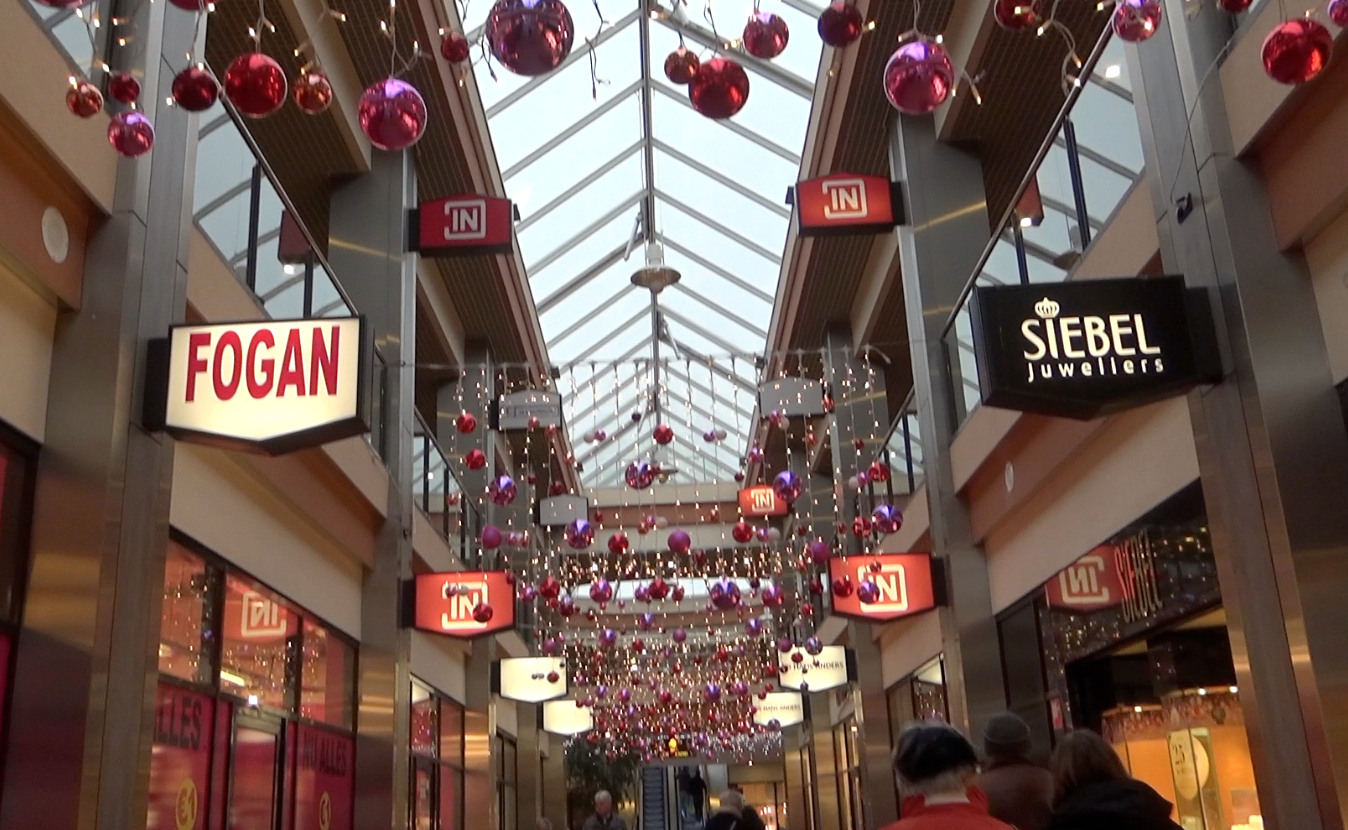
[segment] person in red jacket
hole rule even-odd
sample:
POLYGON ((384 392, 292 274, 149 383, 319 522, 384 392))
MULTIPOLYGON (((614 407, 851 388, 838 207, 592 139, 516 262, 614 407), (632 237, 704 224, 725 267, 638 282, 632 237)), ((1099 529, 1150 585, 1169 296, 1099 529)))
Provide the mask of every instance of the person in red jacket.
POLYGON ((901 735, 894 753, 895 776, 902 798, 901 819, 883 830, 1014 830, 1010 826, 988 815, 986 798, 972 784, 978 770, 977 754, 971 743, 954 728, 943 724, 921 724, 909 728, 901 735))

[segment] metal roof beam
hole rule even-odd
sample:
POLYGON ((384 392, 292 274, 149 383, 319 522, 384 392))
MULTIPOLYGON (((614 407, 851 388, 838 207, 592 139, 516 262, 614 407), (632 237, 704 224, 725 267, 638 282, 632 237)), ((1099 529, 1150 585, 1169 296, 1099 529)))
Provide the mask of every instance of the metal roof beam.
POLYGON ((607 312, 611 305, 632 292, 636 287, 630 283, 602 304, 597 305, 584 315, 579 318, 556 336, 548 339, 550 347, 555 346, 568 338, 588 325, 599 315, 607 312))
POLYGON ((527 267, 531 275, 536 275, 571 250, 574 246, 588 238, 605 226, 642 201, 645 196, 645 192, 638 192, 621 203, 609 212, 579 231, 536 262, 529 263, 527 267))
POLYGON ((643 146, 644 141, 638 140, 561 194, 520 222, 516 224, 516 232, 521 233, 591 185, 626 160, 643 146))
POLYGON ((711 309, 716 313, 735 323, 748 331, 761 337, 766 340, 767 334, 765 330, 732 312, 726 307, 681 284, 675 284, 674 288, 680 292, 686 294, 711 309))
POLYGON ((738 351, 737 347, 724 340, 718 335, 711 333, 674 311, 666 310, 662 312, 668 317, 677 321, 695 333, 712 343, 724 349, 731 354, 738 351))
POLYGON ((546 313, 577 290, 587 284, 616 263, 624 258, 628 246, 624 244, 619 246, 587 269, 554 291, 538 303, 537 308, 540 317, 546 313))

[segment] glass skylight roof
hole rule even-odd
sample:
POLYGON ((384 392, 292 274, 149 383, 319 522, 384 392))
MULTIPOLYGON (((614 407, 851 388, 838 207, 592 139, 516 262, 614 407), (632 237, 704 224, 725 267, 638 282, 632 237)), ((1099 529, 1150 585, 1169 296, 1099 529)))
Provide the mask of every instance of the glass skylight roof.
MULTIPOLYGON (((649 428, 632 421, 632 412, 649 413, 655 393, 650 378, 658 373, 662 417, 686 436, 663 453, 662 464, 679 468, 679 482, 728 480, 741 465, 755 401, 756 372, 752 356, 764 348, 790 215, 783 196, 797 178, 822 48, 814 27, 828 0, 760 0, 760 9, 784 17, 792 35, 785 53, 768 63, 726 45, 738 39, 755 4, 743 0, 570 0, 577 38, 572 53, 559 69, 541 78, 524 78, 478 58, 474 68, 508 195, 519 207, 518 237, 552 363, 562 368, 561 389, 568 399, 567 416, 587 485, 617 484, 627 463, 649 452, 649 428), (664 58, 679 46, 681 33, 686 46, 708 61, 718 45, 744 65, 750 76, 750 96, 742 112, 728 121, 711 121, 692 109, 685 89, 666 80, 664 58), (643 247, 653 237, 663 243, 666 264, 682 273, 682 282, 660 293, 660 363, 651 364, 656 340, 649 291, 631 284, 630 275, 645 264, 643 247), (579 436, 600 428, 617 439, 587 445, 579 436), (699 436, 709 428, 725 429, 728 440, 706 444, 699 436)), ((465 30, 476 41, 492 5, 491 0, 471 0, 465 12, 465 30)))

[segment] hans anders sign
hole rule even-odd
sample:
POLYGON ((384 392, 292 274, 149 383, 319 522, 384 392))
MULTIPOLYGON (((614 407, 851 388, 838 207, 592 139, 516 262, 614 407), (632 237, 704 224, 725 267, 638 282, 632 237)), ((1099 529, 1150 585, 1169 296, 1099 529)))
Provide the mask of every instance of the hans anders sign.
POLYGON ((752 717, 754 723, 763 726, 771 726, 775 720, 777 726, 783 728, 801 723, 805 720, 807 704, 802 693, 794 691, 769 692, 756 704, 752 717))
POLYGON ((973 334, 983 403, 1002 408, 1079 419, 1094 418, 1181 394, 1200 384, 1219 382, 1221 374, 1210 308, 1203 289, 1186 289, 1181 277, 1069 281, 1065 283, 976 287, 973 299, 973 334))
POLYGON ((543 656, 539 657, 503 658, 492 664, 493 675, 492 679, 493 691, 505 698, 528 703, 537 703, 566 696, 568 692, 567 670, 564 658, 543 656))
POLYGON ((165 430, 178 439, 274 454, 287 452, 368 432, 367 380, 370 351, 362 318, 335 318, 224 324, 173 326, 168 337, 150 342, 145 421, 148 428, 165 430))
POLYGON ((793 649, 790 653, 777 655, 779 664, 779 685, 784 689, 818 692, 842 686, 856 678, 855 655, 843 646, 824 646, 819 655, 812 655, 800 648, 793 649))

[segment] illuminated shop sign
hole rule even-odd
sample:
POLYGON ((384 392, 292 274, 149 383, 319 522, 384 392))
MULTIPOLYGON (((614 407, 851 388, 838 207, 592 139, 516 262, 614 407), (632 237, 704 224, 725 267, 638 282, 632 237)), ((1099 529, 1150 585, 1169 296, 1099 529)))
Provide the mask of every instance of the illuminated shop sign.
POLYGON ((412 626, 423 631, 468 639, 511 629, 515 623, 515 598, 506 571, 486 572, 453 572, 416 575, 412 583, 412 626))
POLYGON ((152 429, 162 429, 181 440, 273 454, 284 453, 368 432, 368 366, 371 352, 362 317, 174 326, 167 338, 153 341, 150 346, 150 378, 147 386, 145 422, 152 429))
POLYGON ((493 674, 492 681, 493 691, 504 698, 529 703, 537 703, 566 696, 568 692, 567 671, 563 657, 543 657, 503 658, 492 664, 493 674))
POLYGON ((561 395, 556 392, 534 389, 525 389, 503 395, 496 401, 492 414, 493 428, 502 431, 526 430, 538 426, 545 427, 549 426, 562 427, 564 422, 561 395))
POLYGON ((756 703, 753 720, 756 725, 769 726, 774 721, 783 728, 803 722, 806 716, 806 703, 802 694, 795 691, 772 692, 756 703))
POLYGON ((846 578, 855 588, 847 597, 832 594, 833 612, 838 615, 881 622, 896 619, 929 610, 938 605, 938 582, 930 553, 909 553, 866 556, 838 557, 829 560, 829 574, 831 583, 846 578), (863 602, 861 585, 869 581, 875 584, 874 602, 863 602))
POLYGON ((784 689, 818 692, 842 686, 855 679, 856 673, 853 654, 843 646, 824 646, 819 655, 811 655, 799 647, 786 654, 778 653, 779 673, 779 685, 784 689))
POLYGON ((412 238, 409 247, 423 256, 446 256, 509 252, 512 248, 514 208, 509 199, 472 194, 454 196, 422 204, 414 212, 409 227, 412 238))
POLYGON ((1152 615, 1163 606, 1156 574, 1156 559, 1147 533, 1141 533, 1110 544, 1098 546, 1057 574, 1045 584, 1046 601, 1050 607, 1076 613, 1087 613, 1114 608, 1119 608, 1126 623, 1152 615))
POLYGON ((738 501, 741 514, 746 517, 782 516, 788 512, 788 504, 778 496, 770 485, 757 485, 740 490, 738 494, 738 501))
POLYGON ((901 200, 896 198, 898 186, 884 177, 839 173, 800 182, 794 190, 794 198, 800 236, 873 233, 882 232, 901 222, 901 200))
POLYGON ((542 713, 543 729, 550 733, 565 736, 581 734, 593 728, 593 717, 591 708, 578 706, 574 699, 550 700, 542 704, 542 713))
POLYGON ((1197 386, 1220 381, 1221 372, 1210 307, 1203 289, 1186 289, 1181 276, 1140 279, 1076 280, 1063 283, 976 287, 973 299, 973 334, 983 403, 1000 408, 1087 420, 1174 396, 1197 386))

